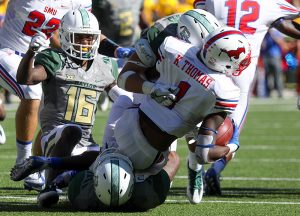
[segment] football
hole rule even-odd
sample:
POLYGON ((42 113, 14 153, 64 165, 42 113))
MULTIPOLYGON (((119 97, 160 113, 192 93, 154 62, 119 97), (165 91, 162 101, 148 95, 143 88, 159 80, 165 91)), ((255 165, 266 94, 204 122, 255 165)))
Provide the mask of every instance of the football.
POLYGON ((230 118, 226 117, 224 121, 218 129, 218 133, 217 135, 215 144, 220 146, 224 146, 228 143, 231 138, 233 134, 233 126, 232 122, 230 118))

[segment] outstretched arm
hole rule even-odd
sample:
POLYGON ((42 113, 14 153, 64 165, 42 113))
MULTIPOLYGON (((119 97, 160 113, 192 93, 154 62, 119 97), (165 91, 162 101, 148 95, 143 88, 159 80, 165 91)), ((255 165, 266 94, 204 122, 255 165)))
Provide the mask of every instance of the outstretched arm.
POLYGON ((273 23, 271 27, 273 27, 280 31, 281 32, 293 38, 300 39, 300 21, 300 17, 289 17, 287 18, 281 18, 273 23), (299 21, 297 21, 298 19, 299 21))

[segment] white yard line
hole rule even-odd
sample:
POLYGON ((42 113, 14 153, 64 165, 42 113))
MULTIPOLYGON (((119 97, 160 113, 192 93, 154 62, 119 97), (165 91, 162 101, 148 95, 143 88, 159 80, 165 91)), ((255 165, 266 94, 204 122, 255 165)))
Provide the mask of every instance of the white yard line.
MULTIPOLYGON (((264 177, 220 177, 224 180, 237 181, 294 181, 296 182, 300 181, 300 178, 282 178, 264 177)), ((187 176, 175 176, 175 178, 180 179, 186 179, 189 177, 187 176)), ((0 172, 0 176, 4 175, 8 175, 11 173, 9 172, 0 172)))
MULTIPOLYGON (((255 201, 237 201, 239 200, 232 201, 214 200, 208 201, 204 200, 201 202, 206 203, 224 203, 241 204, 262 204, 279 205, 300 205, 300 202, 275 202, 255 201)), ((189 203, 189 201, 187 200, 168 200, 168 199, 164 202, 169 203, 174 203, 172 204, 181 203, 189 203)))
MULTIPOLYGON (((229 201, 221 200, 204 200, 201 202, 206 203, 223 203, 242 204, 260 204, 279 205, 300 205, 300 202, 276 202, 268 201, 270 202, 260 201, 245 201, 233 200, 229 201)), ((0 199, 12 200, 27 201, 36 201, 37 198, 36 197, 32 197, 14 196, 0 196, 0 199)), ((181 203, 189 203, 189 201, 187 200, 172 200, 168 199, 164 202, 167 203, 174 203, 172 204, 181 203)), ((66 199, 66 196, 60 196, 61 198, 66 199)))
MULTIPOLYGON (((222 177, 223 180, 240 181, 300 181, 300 178, 279 178, 263 177, 222 177)), ((189 177, 187 176, 175 176, 175 178, 180 179, 186 179, 189 177)))

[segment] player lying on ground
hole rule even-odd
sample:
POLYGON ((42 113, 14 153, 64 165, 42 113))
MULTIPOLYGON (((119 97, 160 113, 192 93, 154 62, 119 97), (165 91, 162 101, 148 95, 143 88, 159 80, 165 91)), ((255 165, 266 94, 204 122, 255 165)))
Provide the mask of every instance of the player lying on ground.
MULTIPOLYGON (((84 152, 83 154, 69 157, 50 157, 32 156, 21 164, 15 166, 11 172, 11 179, 15 181, 20 181, 32 173, 51 168, 61 170, 72 172, 72 177, 66 179, 64 175, 58 176, 52 183, 63 187, 68 186, 68 198, 74 208, 81 210, 102 210, 110 207, 114 210, 118 207, 134 210, 147 210, 156 207, 164 202, 167 196, 170 187, 170 183, 173 179, 179 167, 180 159, 178 155, 174 152, 169 153, 167 164, 156 174, 149 173, 147 170, 135 172, 129 159, 120 153, 115 149, 108 149, 101 153, 96 151, 84 152)), ((46 195, 50 197, 58 197, 57 191, 52 191, 46 195)), ((43 207, 49 207, 53 204, 49 202, 43 207)), ((57 144, 61 145, 62 141, 57 144)))

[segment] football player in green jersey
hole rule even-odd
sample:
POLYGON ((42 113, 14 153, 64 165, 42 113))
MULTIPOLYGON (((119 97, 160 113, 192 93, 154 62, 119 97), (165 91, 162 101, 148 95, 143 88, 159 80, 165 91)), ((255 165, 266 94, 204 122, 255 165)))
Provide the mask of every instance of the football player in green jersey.
MULTIPOLYGON (((42 82, 43 94, 44 94, 43 105, 40 111, 40 120, 42 132, 42 147, 44 156, 68 156, 72 154, 79 154, 85 151, 99 150, 98 145, 94 141, 91 133, 95 118, 96 108, 100 93, 106 90, 113 100, 122 91, 115 84, 115 78, 118 72, 116 62, 111 58, 97 54, 99 46, 101 33, 97 19, 91 13, 84 9, 72 10, 65 14, 61 21, 59 31, 60 37, 61 49, 49 48, 38 53, 39 47, 47 45, 47 41, 45 35, 40 32, 33 37, 30 44, 29 49, 22 60, 17 73, 17 81, 21 84, 33 85, 42 82)), ((45 206, 53 204, 57 202, 59 197, 55 187, 50 184, 55 177, 59 174, 59 171, 53 170, 49 170, 46 174, 46 188, 39 195, 38 200, 39 206, 45 206)))
MULTIPOLYGON (((123 210, 145 211, 156 207, 164 202, 168 194, 170 188, 170 184, 179 168, 180 163, 180 159, 176 152, 170 152, 168 158, 167 164, 160 170, 156 170, 156 164, 145 170, 135 171, 129 158, 121 154, 117 149, 110 148, 102 152, 92 151, 88 151, 81 154, 67 157, 49 157, 33 156, 27 159, 20 165, 15 165, 11 172, 11 179, 15 181, 20 181, 30 174, 45 169, 52 169, 69 170, 57 177, 54 181, 57 185, 61 185, 68 186, 68 198, 74 208, 78 210, 103 210, 109 208, 113 210, 120 208, 123 210)), ((49 202, 43 207, 50 207, 53 203, 49 202)))

